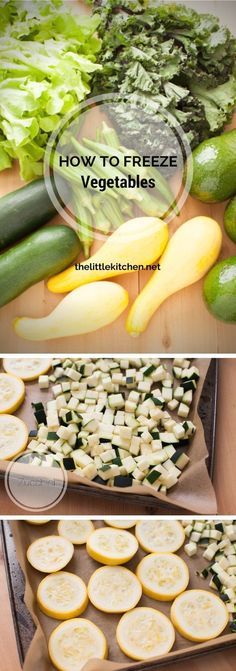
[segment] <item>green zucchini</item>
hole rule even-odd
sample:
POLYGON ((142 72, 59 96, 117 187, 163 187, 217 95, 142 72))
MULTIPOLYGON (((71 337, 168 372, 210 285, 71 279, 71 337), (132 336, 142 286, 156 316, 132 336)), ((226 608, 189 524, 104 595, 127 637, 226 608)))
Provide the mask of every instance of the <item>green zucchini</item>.
MULTIPOLYGON (((42 178, 35 180, 15 191, 7 194, 0 198, 0 251, 11 245, 36 230, 50 220, 57 212, 57 211, 48 194, 46 186, 47 182, 42 178)), ((68 203, 69 197, 69 189, 67 185, 64 181, 57 177, 57 186, 60 191, 60 196, 55 185, 51 183, 54 191, 61 205, 68 203)))
POLYGON ((35 232, 13 247, 0 255, 0 306, 4 305, 12 300, 34 284, 66 268, 78 255, 81 250, 81 246, 78 237, 73 229, 64 225, 58 225, 56 226, 46 227, 41 230, 35 232))

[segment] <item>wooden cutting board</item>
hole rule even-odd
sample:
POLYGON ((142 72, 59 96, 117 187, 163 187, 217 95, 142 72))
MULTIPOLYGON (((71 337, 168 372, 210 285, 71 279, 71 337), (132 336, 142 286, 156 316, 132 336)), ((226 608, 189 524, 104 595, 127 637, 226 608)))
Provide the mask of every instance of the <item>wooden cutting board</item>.
MULTIPOLYGON (((235 353, 236 326, 217 321, 210 315, 203 302, 202 280, 170 297, 158 310, 152 319, 145 333, 134 339, 124 330, 128 309, 112 324, 91 334, 75 337, 63 338, 41 342, 26 341, 15 335, 12 325, 14 318, 18 316, 43 317, 50 313, 63 296, 55 295, 48 291, 44 282, 39 283, 0 310, 0 352, 5 353, 34 353, 38 352, 67 353, 134 353, 138 352, 157 353, 185 352, 194 353, 235 353)), ((226 203, 210 205, 205 205, 192 198, 188 197, 179 217, 170 223, 170 234, 185 221, 197 215, 213 216, 222 226, 224 210, 226 203)), ((118 277, 118 282, 128 290, 131 304, 150 277, 149 270, 118 277)), ((10 192, 22 186, 17 165, 11 169, 0 173, 0 195, 10 192)), ((236 254, 236 246, 223 232, 223 244, 220 259, 236 254)), ((233 2, 225 2, 226 12, 221 18, 230 23, 230 8, 232 21, 230 26, 233 31, 234 11, 233 2)), ((205 2, 203 11, 214 11, 222 14, 222 3, 205 2)), ((52 222, 63 222, 59 215, 52 222)), ((236 127, 236 115, 230 128, 236 127)), ((78 10, 79 5, 74 1, 72 6, 78 10)))

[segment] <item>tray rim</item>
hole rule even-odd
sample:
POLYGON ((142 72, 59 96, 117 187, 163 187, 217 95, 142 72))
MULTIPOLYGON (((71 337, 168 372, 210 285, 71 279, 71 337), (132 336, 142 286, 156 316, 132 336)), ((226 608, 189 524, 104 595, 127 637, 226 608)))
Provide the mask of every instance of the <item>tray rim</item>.
MULTIPOLYGON (((122 492, 122 498, 125 502, 133 504, 142 508, 146 507, 152 515, 152 513, 161 514, 162 510, 166 514, 195 514, 195 512, 171 502, 171 500, 158 499, 151 495, 145 494, 141 496, 137 494, 133 494, 130 487, 130 491, 120 488, 120 491, 115 491, 110 488, 100 490, 99 486, 90 487, 86 484, 68 482, 67 487, 67 492, 76 492, 83 496, 90 496, 94 498, 103 498, 115 502, 119 500, 122 492)), ((218 383, 219 362, 218 358, 213 357, 209 357, 209 365, 198 405, 198 409, 204 392, 204 387, 211 367, 213 370, 212 386, 213 390, 211 402, 212 412, 211 411, 210 445, 206 444, 208 455, 206 459, 207 468, 211 481, 213 481, 214 468, 215 462, 216 433, 217 413, 218 383)), ((0 460, 0 480, 5 478, 5 470, 1 468, 1 462, 6 464, 10 463, 0 460)), ((25 473, 24 476, 19 475, 16 477, 27 479, 25 473)), ((204 422, 199 414, 204 429, 204 422)), ((38 480, 36 474, 34 479, 38 480)), ((32 481, 32 474, 29 476, 32 481)), ((45 481, 47 481, 46 474, 45 475, 45 481)), ((44 479, 42 474, 40 478, 44 479)))
MULTIPOLYGON (((214 475, 215 459, 216 439, 217 415, 218 388, 219 380, 219 358, 211 357, 208 371, 212 365, 214 369, 214 373, 213 371, 214 379, 213 402, 213 409, 211 429, 211 447, 209 452, 208 465, 208 471, 212 482, 214 475)), ((200 396, 199 403, 202 401, 200 396)), ((203 426, 204 429, 204 423, 203 426)))
MULTIPOLYGON (((24 661, 25 659, 23 645, 21 637, 19 625, 16 608, 15 607, 13 586, 11 580, 9 568, 9 561, 7 548, 6 535, 6 521, 2 520, 0 522, 0 535, 1 539, 3 556, 5 571, 7 585, 8 591, 11 610, 12 619, 13 623, 18 654, 21 667, 23 668, 24 661)), ((32 619, 31 615, 23 601, 26 614, 32 619)), ((17 561, 17 568, 19 572, 20 566, 18 560, 17 561)))
MULTIPOLYGON (((120 671, 155 671, 156 668, 161 668, 170 664, 176 664, 185 661, 201 657, 231 649, 236 646, 236 633, 226 635, 222 635, 210 641, 178 651, 172 651, 162 658, 135 662, 131 661, 130 664, 120 666, 120 671), (225 640, 225 636, 232 636, 232 642, 225 640), (209 643, 208 648, 200 646, 204 646, 209 643)), ((10 566, 7 545, 7 537, 9 521, 5 520, 1 520, 0 525, 0 533, 2 541, 4 563, 7 581, 10 603, 18 653, 21 667, 23 668, 25 657, 23 643, 22 643, 20 630, 17 613, 15 606, 13 585, 11 581, 10 566)), ((31 614, 22 598, 23 605, 27 619, 30 619, 36 630, 38 630, 34 622, 31 614)), ((24 589, 26 584, 26 577, 20 566, 17 556, 16 557, 17 572, 22 571, 22 577, 24 584, 24 589)), ((15 547, 14 538, 13 539, 14 548, 15 547)), ((22 597, 25 597, 23 592, 22 597)))

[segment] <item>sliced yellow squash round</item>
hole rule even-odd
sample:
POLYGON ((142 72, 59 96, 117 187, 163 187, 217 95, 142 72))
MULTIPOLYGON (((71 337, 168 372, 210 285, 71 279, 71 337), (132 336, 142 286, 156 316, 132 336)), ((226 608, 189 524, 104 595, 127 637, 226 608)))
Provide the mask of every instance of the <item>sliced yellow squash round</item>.
POLYGON ((0 460, 8 460, 12 459, 20 453, 25 450, 28 442, 28 428, 22 420, 15 416, 8 414, 2 414, 0 417, 0 460))
POLYGON ((13 413, 22 403, 25 397, 25 386, 22 380, 14 375, 12 375, 5 373, 0 373, 0 413, 13 413))
POLYGON ((123 652, 129 657, 135 660, 144 660, 161 656, 168 653, 171 649, 175 640, 175 633, 173 625, 165 615, 157 610, 147 607, 138 607, 122 616, 117 627, 116 634, 118 644, 123 652))
POLYGON ((90 556, 98 562, 108 565, 119 565, 127 562, 134 556, 138 549, 138 543, 136 538, 129 532, 124 530, 116 529, 109 527, 103 527, 95 530, 89 537, 87 543, 87 551, 90 556))
POLYGON ((58 533, 69 540, 75 545, 85 544, 87 541, 90 535, 94 530, 94 524, 89 520, 80 520, 66 519, 64 520, 60 520, 58 524, 58 533))
POLYGON ((28 358, 23 357, 19 358, 3 358, 3 366, 5 371, 19 377, 23 380, 28 381, 36 379, 41 375, 46 373, 50 368, 52 364, 52 359, 46 358, 34 357, 36 358, 28 358))
POLYGON ((144 520, 139 521, 136 526, 135 531, 136 536, 141 547, 146 551, 150 553, 157 552, 176 552, 181 547, 185 540, 185 535, 184 530, 180 522, 173 520, 144 520))
POLYGON ((32 525, 41 525, 49 523, 51 520, 51 518, 41 518, 35 517, 33 518, 25 518, 24 521, 32 525))
POLYGON ((88 599, 86 586, 82 579, 75 574, 64 571, 59 571, 59 572, 48 575, 39 584, 37 592, 37 599, 40 609, 47 615, 54 618, 64 620, 78 616, 86 609, 88 603, 88 599))
POLYGON ((120 520, 109 518, 105 519, 104 520, 105 524, 112 527, 122 529, 129 529, 135 526, 137 522, 137 520, 120 520))
POLYGON ((191 641, 201 642, 215 638, 220 635, 227 625, 229 616, 226 606, 218 596, 208 591, 199 589, 193 589, 180 594, 175 600, 171 608, 171 619, 178 632, 185 638, 191 641))
POLYGON ((140 582, 132 572, 126 568, 121 566, 103 566, 95 571, 91 577, 88 584, 88 595, 91 602, 96 608, 104 612, 111 613, 121 613, 130 610, 136 606, 142 595, 142 588, 140 582))
POLYGON ((153 553, 144 557, 138 565, 137 568, 137 576, 141 583, 144 593, 154 599, 165 601, 170 601, 187 588, 189 581, 189 571, 185 562, 177 555, 170 553, 153 553))
POLYGON ((49 535, 36 540, 28 547, 27 554, 27 558, 30 564, 36 569, 45 573, 52 573, 62 570, 70 561, 74 552, 74 546, 70 541, 60 536, 54 535, 49 535))
POLYGON ((49 655, 53 665, 60 671, 80 671, 89 660, 94 658, 99 659, 103 659, 107 657, 108 648, 104 634, 97 626, 87 619, 81 618, 74 618, 66 621, 60 624, 52 633, 49 639, 48 650, 49 648, 49 655))

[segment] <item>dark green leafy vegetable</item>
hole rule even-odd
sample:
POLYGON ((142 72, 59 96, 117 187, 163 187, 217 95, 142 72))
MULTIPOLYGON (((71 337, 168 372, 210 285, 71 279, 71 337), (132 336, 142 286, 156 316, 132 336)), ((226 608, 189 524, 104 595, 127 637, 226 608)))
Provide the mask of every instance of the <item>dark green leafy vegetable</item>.
POLYGON ((117 125, 121 141, 128 146, 135 146, 135 141, 139 143, 140 153, 148 153, 148 150, 165 149, 169 141, 168 137, 164 138, 163 133, 153 132, 152 125, 147 119, 144 124, 140 110, 140 105, 150 117, 158 117, 158 111, 161 107, 170 112, 181 125, 192 148, 208 137, 219 132, 231 118, 236 101, 236 84, 235 71, 236 41, 228 28, 220 26, 218 18, 209 14, 201 14, 180 4, 172 3, 154 5, 146 0, 95 0, 92 4, 99 14, 101 21, 98 34, 102 39, 102 48, 99 59, 103 69, 93 75, 93 93, 120 93, 120 100, 137 102, 139 108, 136 116, 127 114, 122 104, 114 106, 112 115, 117 125))

